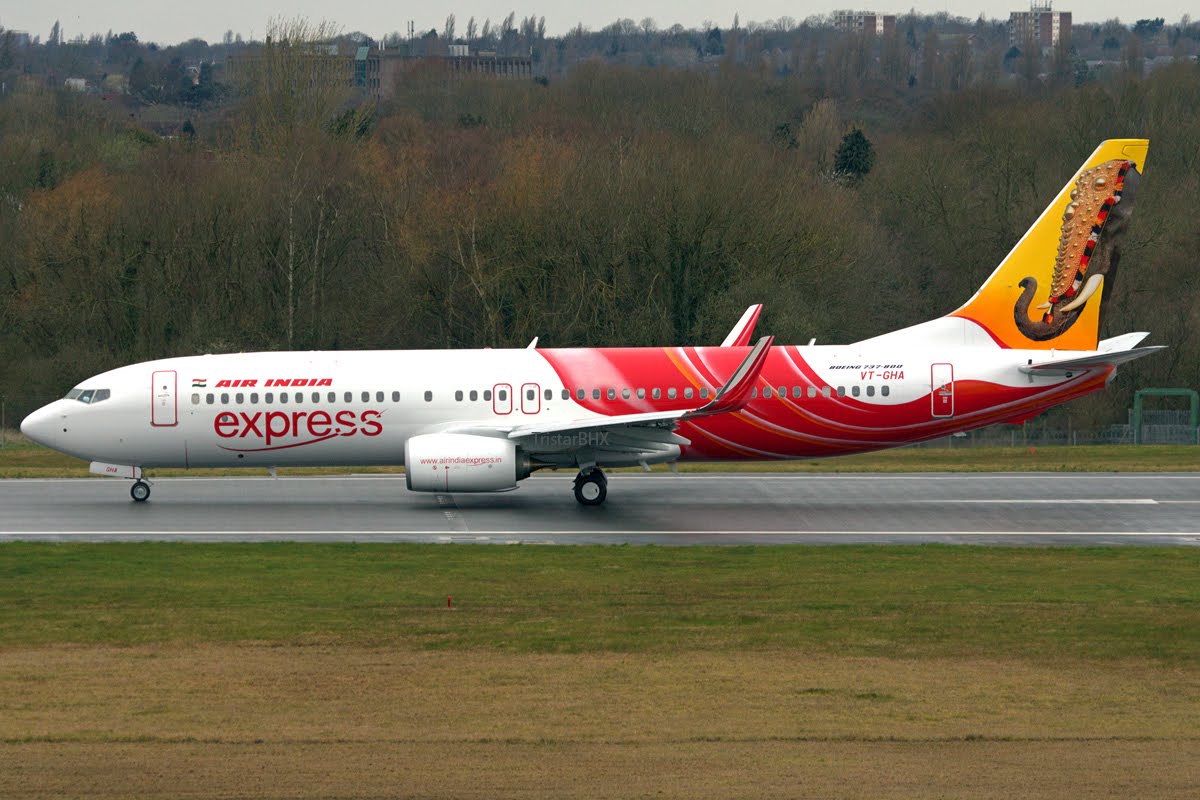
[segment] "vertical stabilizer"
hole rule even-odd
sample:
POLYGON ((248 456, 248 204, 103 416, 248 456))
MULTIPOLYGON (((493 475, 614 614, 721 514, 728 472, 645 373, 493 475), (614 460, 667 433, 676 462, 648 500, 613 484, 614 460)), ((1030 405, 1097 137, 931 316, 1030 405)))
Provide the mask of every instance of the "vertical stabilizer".
POLYGON ((983 326, 1001 345, 1021 349, 1095 350, 1098 342, 1102 304, 1111 291, 1133 206, 1134 196, 1148 152, 1149 140, 1105 140, 1070 180, 972 298, 949 316, 965 318, 983 326))

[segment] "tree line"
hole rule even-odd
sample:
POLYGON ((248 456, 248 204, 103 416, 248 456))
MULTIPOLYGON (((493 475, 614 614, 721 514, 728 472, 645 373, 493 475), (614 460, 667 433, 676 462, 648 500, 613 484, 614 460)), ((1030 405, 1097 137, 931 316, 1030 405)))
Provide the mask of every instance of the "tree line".
POLYGON ((947 313, 971 295, 1099 140, 1113 136, 1148 136, 1153 146, 1121 275, 1114 288, 1105 334, 1147 329, 1171 350, 1124 369, 1113 392, 1074 405, 1081 426, 1121 421, 1133 387, 1199 385, 1200 223, 1187 199, 1200 189, 1200 69, 1190 63, 1083 84, 964 88, 920 97, 881 84, 843 97, 825 86, 733 63, 709 72, 587 63, 548 83, 450 79, 441 74, 414 74, 387 104, 368 104, 341 90, 296 90, 296 55, 282 48, 272 69, 222 107, 195 117, 194 135, 162 139, 96 97, 31 85, 0 98, 0 387, 14 417, 106 367, 170 355, 272 349, 522 346, 537 335, 544 346, 717 343, 748 303, 767 303, 760 326, 784 342, 847 343, 947 313), (838 169, 838 149, 853 127, 870 143, 869 172, 847 181, 838 169))

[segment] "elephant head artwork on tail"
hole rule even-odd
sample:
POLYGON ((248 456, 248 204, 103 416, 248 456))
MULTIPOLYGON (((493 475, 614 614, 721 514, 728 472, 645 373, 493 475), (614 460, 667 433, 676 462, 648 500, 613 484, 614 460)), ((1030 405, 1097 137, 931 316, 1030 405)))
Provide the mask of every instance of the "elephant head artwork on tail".
POLYGON ((1018 284, 1022 291, 1014 306, 1014 320, 1019 330, 1032 341, 1045 341, 1057 338, 1075 323, 1089 299, 1107 282, 1106 293, 1115 277, 1121 254, 1121 241, 1128 226, 1139 176, 1136 165, 1126 160, 1112 160, 1082 172, 1070 194, 1070 201, 1063 213, 1061 233, 1051 281, 1049 299, 1036 307, 1044 312, 1039 320, 1030 319, 1029 309, 1038 289, 1038 280, 1032 276, 1025 277, 1018 284))
POLYGON ((1095 351, 1099 343, 1102 307, 1108 303, 1133 210, 1134 200, 1149 149, 1148 139, 1115 139, 1102 142, 1077 170, 970 300, 948 316, 972 322, 1000 347, 1027 350, 1095 351))

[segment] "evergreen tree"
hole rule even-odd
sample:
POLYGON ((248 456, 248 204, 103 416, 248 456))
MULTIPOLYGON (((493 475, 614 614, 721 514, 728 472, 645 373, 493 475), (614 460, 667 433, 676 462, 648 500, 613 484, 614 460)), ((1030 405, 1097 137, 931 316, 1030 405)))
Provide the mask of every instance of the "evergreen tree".
POLYGON ((875 159, 874 147, 859 127, 855 127, 843 137, 836 153, 834 169, 836 175, 854 182, 861 180, 872 169, 875 159))

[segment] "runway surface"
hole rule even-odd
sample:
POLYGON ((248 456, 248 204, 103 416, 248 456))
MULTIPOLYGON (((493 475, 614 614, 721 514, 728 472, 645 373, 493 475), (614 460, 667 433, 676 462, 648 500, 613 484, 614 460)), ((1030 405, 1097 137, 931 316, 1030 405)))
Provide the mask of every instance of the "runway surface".
POLYGON ((113 540, 263 541, 270 540, 605 544, 894 543, 939 542, 989 544, 1103 545, 1112 544, 1200 545, 1200 474, 741 474, 618 474, 610 477, 608 503, 596 508, 579 507, 573 499, 570 475, 538 475, 513 492, 487 495, 433 495, 408 492, 402 476, 184 478, 155 480, 150 502, 139 504, 130 501, 127 481, 100 479, 0 480, 0 540, 108 541, 113 540))

